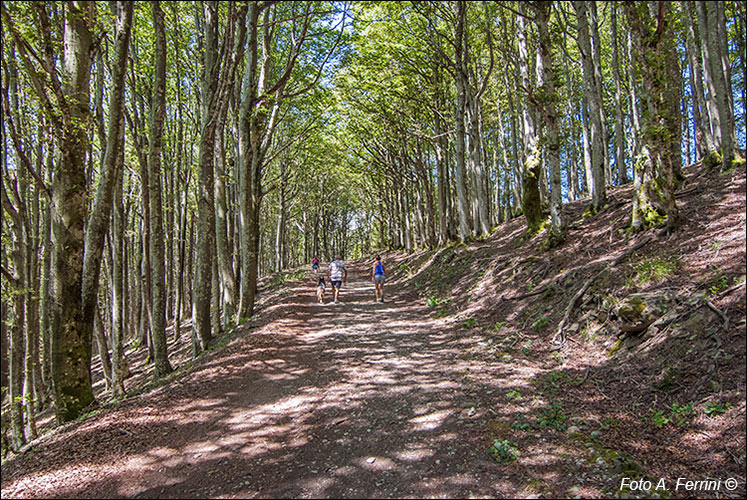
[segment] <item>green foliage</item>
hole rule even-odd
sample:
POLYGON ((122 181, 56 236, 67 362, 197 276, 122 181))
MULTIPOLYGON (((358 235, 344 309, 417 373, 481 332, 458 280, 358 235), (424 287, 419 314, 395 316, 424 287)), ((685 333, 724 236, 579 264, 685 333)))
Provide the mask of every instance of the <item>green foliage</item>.
POLYGON ((656 410, 652 408, 650 410, 650 415, 648 418, 657 428, 661 428, 671 423, 679 427, 684 427, 695 416, 695 412, 693 408, 694 403, 691 401, 684 405, 680 405, 676 402, 672 402, 668 414, 666 410, 656 410))
POLYGON ((443 307, 436 312, 436 317, 439 318, 445 317, 449 315, 449 312, 447 308, 443 307))
POLYGON ((468 329, 473 328, 478 325, 477 324, 477 320, 474 318, 466 318, 462 324, 462 328, 464 329, 468 329))
POLYGON ((436 308, 449 302, 449 299, 436 297, 434 296, 430 296, 426 301, 426 305, 430 308, 436 308))
POLYGON ((300 280, 305 278, 306 274, 306 270, 298 270, 293 272, 285 273, 280 273, 274 280, 270 282, 269 286, 272 287, 291 281, 295 281, 300 280))
POLYGON ((694 403, 691 401, 684 405, 679 405, 674 401, 671 406, 670 419, 671 422, 680 427, 684 427, 695 415, 695 412, 693 408, 694 403))
POLYGON ((606 417, 602 422, 599 427, 603 430, 610 430, 608 429, 619 427, 620 423, 614 419, 610 417, 606 417))
POLYGON ((539 318, 531 325, 533 329, 538 331, 540 330, 549 323, 550 319, 550 318, 543 316, 539 318))
POLYGON ((533 428, 532 423, 527 420, 523 415, 519 414, 517 417, 510 425, 513 429, 520 430, 525 432, 533 428))
POLYGON ((556 393, 560 390, 560 385, 563 379, 563 375, 561 372, 553 371, 548 374, 541 380, 540 385, 540 389, 546 394, 556 393))
POLYGON ((657 282, 668 276, 672 275, 682 267, 682 260, 677 256, 669 256, 665 257, 655 256, 635 264, 633 267, 634 275, 626 282, 626 286, 637 285, 653 282, 657 282))
POLYGON ((613 344, 608 351, 607 354, 610 357, 614 356, 618 351, 619 351, 623 344, 623 340, 622 338, 618 338, 613 344))
POLYGON ((710 417, 715 417, 724 413, 728 410, 732 408, 731 403, 724 403, 726 404, 720 403, 706 403, 704 411, 705 414, 710 417))
POLYGON ((509 392, 506 395, 509 399, 520 400, 522 397, 519 391, 513 390, 509 392))
POLYGON ((563 411, 561 404, 553 401, 550 406, 541 410, 537 419, 537 423, 540 428, 551 427, 562 432, 566 427, 566 423, 567 417, 563 411))
POLYGON ((488 455, 496 461, 500 463, 504 463, 517 460, 521 455, 515 443, 505 439, 495 439, 491 447, 487 451, 488 455))
POLYGON ((716 296, 725 290, 729 288, 729 277, 719 273, 719 274, 715 276, 709 280, 709 286, 708 291, 711 296, 716 296))
POLYGON ((521 352, 526 356, 532 355, 530 354, 532 353, 531 346, 532 344, 530 340, 525 346, 521 348, 521 352))
POLYGON ((507 325, 507 321, 497 321, 493 326, 486 331, 488 332, 498 332, 507 325))

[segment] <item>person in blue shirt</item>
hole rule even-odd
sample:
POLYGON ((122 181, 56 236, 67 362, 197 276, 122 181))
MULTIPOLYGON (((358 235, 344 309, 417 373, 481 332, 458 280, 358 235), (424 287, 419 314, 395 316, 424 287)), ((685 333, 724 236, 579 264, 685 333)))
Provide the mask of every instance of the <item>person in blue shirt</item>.
POLYGON ((372 275, 372 279, 375 285, 375 293, 377 302, 384 302, 384 291, 383 287, 385 280, 385 269, 383 263, 381 262, 381 258, 378 254, 376 257, 376 261, 373 266, 372 275))

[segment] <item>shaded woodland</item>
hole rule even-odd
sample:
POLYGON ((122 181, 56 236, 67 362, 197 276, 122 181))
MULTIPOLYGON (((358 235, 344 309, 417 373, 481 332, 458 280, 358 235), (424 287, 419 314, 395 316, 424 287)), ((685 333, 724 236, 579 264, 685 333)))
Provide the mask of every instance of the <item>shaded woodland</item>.
POLYGON ((677 193, 685 179, 684 167, 697 162, 704 173, 745 170, 745 3, 731 1, 697 2, 93 2, 3 2, 2 7, 2 319, 3 454, 37 438, 37 415, 53 407, 57 424, 77 419, 96 405, 90 371, 94 357, 100 360, 108 399, 124 398, 131 369, 125 347, 144 354, 159 380, 175 370, 170 355, 177 347, 188 343, 193 359, 212 348, 222 332, 252 320, 260 279, 336 254, 354 261, 377 250, 432 251, 456 243, 483 241, 505 224, 520 221, 524 241, 542 233, 542 252, 563 247, 569 232, 567 205, 583 200, 584 221, 610 209, 609 189, 631 186, 624 234, 675 235, 685 223, 677 193))

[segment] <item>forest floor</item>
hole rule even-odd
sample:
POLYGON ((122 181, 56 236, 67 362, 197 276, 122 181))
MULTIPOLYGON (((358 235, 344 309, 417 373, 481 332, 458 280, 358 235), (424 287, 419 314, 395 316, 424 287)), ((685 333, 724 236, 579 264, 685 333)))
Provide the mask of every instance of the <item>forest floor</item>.
MULTIPOLYGON (((51 431, 2 466, 2 497, 276 498, 495 497, 553 498, 582 497, 745 498, 745 173, 703 173, 692 167, 678 197, 684 227, 672 236, 624 235, 630 208, 630 187, 612 190, 609 208, 595 217, 583 219, 584 201, 568 204, 569 235, 567 243, 552 251, 540 251, 543 235, 523 240, 523 218, 508 221, 486 240, 427 252, 383 254, 389 273, 385 303, 375 303, 368 261, 352 262, 340 304, 316 304, 314 274, 306 271, 262 283, 256 317, 220 338, 219 347, 188 363, 187 336, 171 362, 182 367, 167 384, 103 407, 86 418, 51 431), (608 302, 641 292, 666 293, 675 319, 659 328, 620 340, 608 302), (566 342, 560 347, 550 342, 571 298, 583 283, 619 255, 625 258, 594 281, 570 316, 566 342), (620 488, 624 477, 651 482, 647 491, 620 488), (486 452, 495 443, 507 456, 517 450, 516 460, 497 461, 486 452), (654 237, 637 251, 622 255, 645 237, 654 237), (683 480, 714 482, 687 487, 683 480)), ((137 366, 127 390, 150 379, 150 368, 137 366)))

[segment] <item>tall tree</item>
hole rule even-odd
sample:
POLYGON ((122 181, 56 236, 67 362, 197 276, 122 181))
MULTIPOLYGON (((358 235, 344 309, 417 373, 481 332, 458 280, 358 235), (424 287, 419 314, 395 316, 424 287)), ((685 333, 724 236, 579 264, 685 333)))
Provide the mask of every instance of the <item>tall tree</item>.
POLYGON ((642 141, 640 154, 635 160, 635 167, 639 172, 640 185, 635 188, 631 226, 635 232, 657 223, 661 217, 666 216, 666 231, 675 231, 681 223, 680 215, 674 195, 678 182, 677 174, 681 169, 681 127, 679 70, 674 33, 674 14, 668 2, 647 3, 643 2, 637 3, 629 2, 623 5, 630 26, 634 46, 633 61, 641 80, 639 87, 641 97, 642 141))
MULTIPOLYGON (((522 186, 522 209, 527 222, 527 233, 532 234, 538 231, 542 222, 542 215, 539 186, 539 178, 542 174, 542 163, 541 152, 539 148, 539 133, 536 113, 526 104, 522 106, 522 117, 524 144, 524 159, 521 172, 522 186)), ((533 86, 529 78, 529 52, 527 44, 527 30, 524 16, 517 17, 518 30, 519 62, 519 85, 527 94, 531 96, 533 86)))
POLYGON ((554 247, 561 243, 564 238, 564 225, 562 212, 561 174, 559 129, 556 105, 558 98, 556 91, 556 77, 553 58, 554 51, 550 31, 550 19, 552 2, 536 2, 534 7, 535 19, 539 36, 539 52, 537 73, 542 73, 539 91, 534 97, 535 105, 545 124, 544 142, 546 146, 546 159, 550 173, 551 196, 550 203, 551 224, 545 246, 554 247))
POLYGON ((602 106, 601 97, 596 80, 598 76, 595 68, 589 24, 589 2, 584 0, 574 1, 573 4, 577 14, 578 24, 578 43, 581 54, 583 71, 584 93, 589 105, 590 136, 591 168, 587 180, 592 199, 590 209, 595 213, 601 210, 606 203, 604 143, 606 139, 602 122, 602 106))
MULTIPOLYGON (((38 30, 44 45, 45 62, 42 73, 36 70, 17 31, 12 33, 18 44, 24 47, 19 53, 37 93, 52 122, 59 146, 59 155, 51 188, 54 255, 54 320, 52 324, 52 379, 56 419, 60 423, 76 418, 82 410, 94 400, 90 379, 91 335, 92 323, 85 324, 83 305, 83 272, 88 195, 86 173, 88 134, 86 127, 90 113, 89 104, 93 39, 92 28, 95 21, 95 8, 93 2, 77 1, 68 4, 64 20, 63 39, 64 55, 60 74, 56 68, 52 24, 45 5, 35 4, 39 21, 38 30)), ((13 24, 8 17, 7 11, 3 10, 6 26, 13 24)))
POLYGON ((158 0, 151 3, 153 24, 156 39, 155 48, 154 80, 151 98, 150 119, 150 130, 148 158, 148 167, 149 171, 148 188, 150 200, 150 250, 151 274, 153 287, 151 332, 153 345, 153 355, 157 377, 164 377, 173 370, 168 359, 166 336, 166 309, 164 253, 162 199, 161 194, 161 155, 164 117, 165 113, 166 71, 166 42, 163 11, 158 0))

